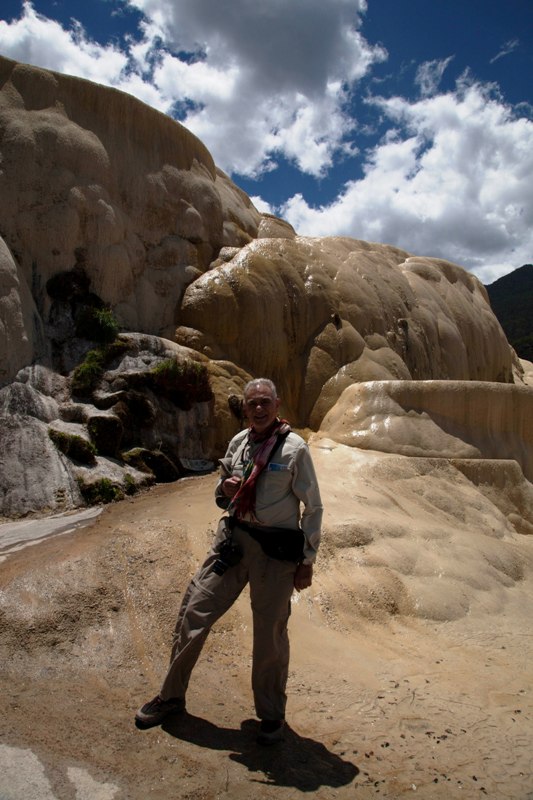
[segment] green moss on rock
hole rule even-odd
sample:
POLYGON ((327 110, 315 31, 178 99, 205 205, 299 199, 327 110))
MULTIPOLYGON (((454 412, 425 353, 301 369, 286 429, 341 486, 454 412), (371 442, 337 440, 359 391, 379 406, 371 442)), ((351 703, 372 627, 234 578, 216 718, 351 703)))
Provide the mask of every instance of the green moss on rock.
POLYGON ((121 486, 107 478, 102 478, 94 482, 86 483, 81 477, 78 482, 81 493, 85 500, 90 505, 97 505, 101 503, 105 504, 124 499, 124 492, 121 486))
POLYGON ((119 334, 119 325, 112 311, 107 308, 98 308, 91 306, 83 306, 76 316, 76 336, 105 344, 111 344, 119 334))
POLYGON ((150 386, 155 393, 168 398, 181 409, 187 410, 191 408, 194 403, 212 400, 213 394, 210 386, 208 368, 202 363, 191 360, 182 361, 172 358, 160 363, 152 369, 149 375, 150 386))
POLYGON ((100 454, 111 456, 115 456, 118 452, 124 431, 122 422, 118 417, 111 415, 98 415, 90 418, 87 425, 90 436, 100 454))
POLYGON ((113 360, 125 354, 130 348, 129 344, 125 341, 119 339, 111 343, 88 351, 83 362, 76 367, 72 375, 71 384, 71 390, 73 395, 79 397, 89 397, 100 381, 107 367, 111 364, 113 360))
POLYGON ((69 458, 84 464, 93 465, 96 461, 97 450, 93 443, 76 434, 72 434, 51 428, 49 428, 48 433, 49 437, 58 449, 69 458))

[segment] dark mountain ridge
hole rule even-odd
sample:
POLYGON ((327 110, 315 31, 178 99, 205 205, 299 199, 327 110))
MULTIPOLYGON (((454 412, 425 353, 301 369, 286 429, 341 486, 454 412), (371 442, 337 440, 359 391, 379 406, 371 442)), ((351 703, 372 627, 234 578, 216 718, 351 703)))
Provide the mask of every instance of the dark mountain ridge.
POLYGON ((500 323, 510 343, 520 357, 533 362, 533 264, 526 264, 486 286, 492 308, 500 323))

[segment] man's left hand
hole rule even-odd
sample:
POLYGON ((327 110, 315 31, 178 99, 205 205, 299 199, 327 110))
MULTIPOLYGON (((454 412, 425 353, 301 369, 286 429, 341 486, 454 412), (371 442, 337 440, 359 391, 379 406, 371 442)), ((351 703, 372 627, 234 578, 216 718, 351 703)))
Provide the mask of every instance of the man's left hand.
POLYGON ((294 587, 298 592, 311 586, 313 574, 313 564, 298 564, 294 577, 294 587))

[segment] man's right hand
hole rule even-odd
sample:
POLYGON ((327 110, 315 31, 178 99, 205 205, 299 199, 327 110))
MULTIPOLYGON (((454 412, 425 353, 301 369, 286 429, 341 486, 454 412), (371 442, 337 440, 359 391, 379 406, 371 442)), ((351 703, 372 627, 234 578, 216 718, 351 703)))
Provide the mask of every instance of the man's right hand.
POLYGON ((221 487, 223 493, 226 497, 230 498, 234 496, 238 490, 241 484, 241 479, 236 476, 232 476, 223 481, 221 487))
POLYGON ((299 592, 304 589, 308 588, 312 585, 313 571, 313 564, 304 564, 300 563, 297 567, 294 577, 294 588, 299 592))

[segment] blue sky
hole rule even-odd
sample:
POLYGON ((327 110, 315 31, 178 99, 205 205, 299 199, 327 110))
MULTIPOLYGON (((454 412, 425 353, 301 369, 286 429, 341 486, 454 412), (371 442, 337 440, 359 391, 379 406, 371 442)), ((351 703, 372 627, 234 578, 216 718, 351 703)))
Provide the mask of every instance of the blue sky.
POLYGON ((488 283, 533 259, 533 0, 253 0, 3 0, 0 23, 0 53, 7 57, 114 86, 179 119, 208 146, 216 162, 253 198, 258 208, 283 216, 303 235, 344 235, 396 245, 414 254, 446 258, 466 267, 488 283))

